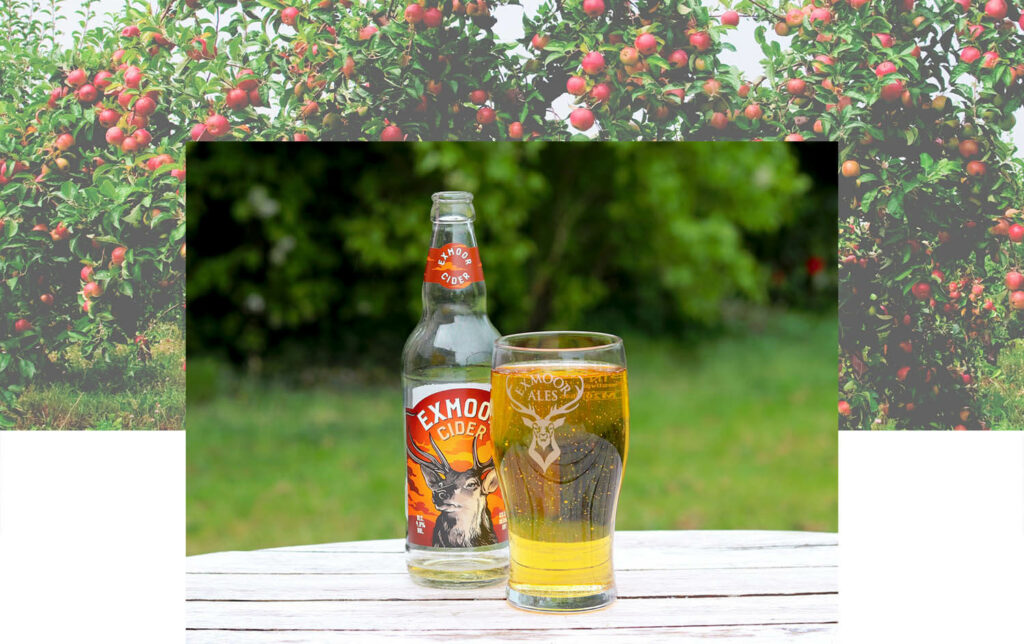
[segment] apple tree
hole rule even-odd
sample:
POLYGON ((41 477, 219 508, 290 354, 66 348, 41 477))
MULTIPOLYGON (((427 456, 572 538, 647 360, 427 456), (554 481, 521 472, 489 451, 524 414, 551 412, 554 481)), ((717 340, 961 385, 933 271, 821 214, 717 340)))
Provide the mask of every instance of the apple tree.
POLYGON ((34 3, 14 1, 0 7, 0 68, 0 208, 0 410, 8 409, 31 380, 62 373, 64 352, 73 344, 79 354, 101 359, 117 344, 138 344, 140 356, 146 356, 146 332, 157 319, 180 319, 184 300, 184 153, 175 114, 180 112, 169 53, 175 47, 152 22, 144 20, 82 29, 70 50, 57 44, 53 23, 33 13, 34 3))
POLYGON ((1021 262, 1022 165, 1003 136, 1014 124, 1012 113, 1021 106, 1024 60, 1018 10, 1002 1, 883 2, 854 0, 801 6, 739 2, 790 43, 784 48, 766 39, 767 25, 757 30, 768 63, 764 80, 752 95, 783 128, 803 135, 840 141, 840 260, 839 409, 842 428, 987 429, 1000 419, 987 418, 976 402, 978 380, 997 364, 1000 349, 1009 338, 1022 337, 1024 297, 1014 275, 1021 262))

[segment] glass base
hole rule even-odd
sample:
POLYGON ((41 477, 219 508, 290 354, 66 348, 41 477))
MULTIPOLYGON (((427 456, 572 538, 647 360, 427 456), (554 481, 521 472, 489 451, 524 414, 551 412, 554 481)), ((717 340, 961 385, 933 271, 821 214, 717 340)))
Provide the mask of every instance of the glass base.
POLYGON ((590 611, 599 609, 609 605, 616 599, 616 591, 614 587, 594 594, 567 596, 535 595, 525 593, 509 587, 506 594, 507 599, 512 605, 522 609, 539 612, 565 613, 590 611))

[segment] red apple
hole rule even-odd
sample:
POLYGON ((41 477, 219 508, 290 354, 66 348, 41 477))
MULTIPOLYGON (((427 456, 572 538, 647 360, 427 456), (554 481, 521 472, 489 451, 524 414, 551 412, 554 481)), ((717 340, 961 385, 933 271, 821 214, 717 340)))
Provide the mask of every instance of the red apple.
POLYGON ((584 108, 576 108, 570 115, 570 122, 572 126, 578 130, 583 131, 589 130, 594 124, 595 118, 591 110, 584 108))
POLYGON ((66 77, 66 83, 72 87, 79 87, 87 82, 87 74, 83 69, 79 68, 68 73, 66 77))
POLYGON ((102 109, 97 115, 98 122, 103 126, 109 128, 116 124, 120 118, 120 114, 114 110, 110 109, 102 109))
POLYGON ((407 5, 404 11, 404 15, 406 22, 413 24, 417 24, 423 21, 424 15, 423 7, 420 4, 412 3, 407 5))
POLYGON ((209 115, 204 122, 206 127, 206 132, 215 138, 219 138, 227 134, 230 130, 230 125, 227 119, 223 115, 217 114, 209 115))
POLYGON ((22 333, 31 329, 32 327, 31 323, 27 320, 23 318, 16 320, 14 328, 17 333, 22 333))
POLYGON ((988 0, 985 5, 984 10, 986 15, 991 19, 999 21, 1005 19, 1007 12, 1007 3, 1003 0, 988 0))
POLYGON ((584 72, 590 75, 596 75, 605 69, 605 61, 603 55, 600 53, 595 51, 591 51, 584 56, 581 64, 584 72))
POLYGON ((687 65, 689 57, 685 51, 681 49, 673 50, 667 59, 673 68, 682 68, 687 65))
POLYGON ((585 93, 586 80, 582 77, 578 76, 571 76, 566 83, 566 91, 573 95, 579 96, 585 93))
POLYGON ((84 104, 91 104, 97 101, 98 96, 98 92, 95 86, 91 84, 84 84, 75 92, 79 101, 84 104))
POLYGON ((1018 290, 1012 292, 1010 296, 1010 302, 1012 307, 1016 310, 1024 310, 1024 290, 1018 290))
POLYGON ((68 133, 62 133, 56 139, 55 144, 58 150, 62 151, 66 151, 74 145, 75 141, 74 137, 68 133))
POLYGON ((118 265, 122 265, 125 259, 125 254, 128 248, 120 246, 112 250, 111 255, 111 260, 113 264, 118 265))
POLYGON ((606 101, 610 97, 611 89, 609 85, 605 83, 599 83, 593 87, 590 93, 595 102, 600 103, 606 101))
POLYGON ((508 134, 509 138, 516 140, 522 139, 523 135, 523 127, 521 122, 517 121, 510 124, 508 128, 508 134))
POLYGON ((257 88, 258 84, 258 80, 255 78, 251 78, 255 75, 252 69, 244 68, 237 73, 236 78, 238 88, 248 92, 257 88))
POLYGON ((827 9, 823 7, 816 7, 810 11, 810 18, 812 22, 821 22, 825 24, 831 23, 832 17, 831 12, 827 9))
POLYGON ((531 44, 534 48, 538 50, 542 50, 546 47, 550 40, 550 38, 545 35, 535 34, 531 40, 531 44))
POLYGON ((1018 224, 1014 224, 1009 227, 1008 234, 1009 238, 1012 242, 1019 243, 1024 241, 1024 225, 1018 224))
POLYGON ((81 281, 86 282, 92 281, 94 269, 90 266, 86 266, 81 269, 80 274, 81 281))
POLYGON ((299 9, 292 7, 284 7, 280 13, 282 22, 287 25, 294 26, 300 13, 299 9))
POLYGON ((437 7, 430 7, 424 12, 423 23, 427 28, 437 28, 443 23, 443 14, 437 7))
POLYGON ((960 142, 958 147, 959 149, 959 153, 965 158, 970 158, 978 155, 980 151, 978 143, 976 141, 969 139, 965 139, 960 142))
POLYGON ((101 70, 94 75, 93 84, 99 89, 104 90, 113 82, 109 79, 113 77, 112 73, 106 70, 101 70))
POLYGON ((875 72, 877 77, 882 77, 888 74, 897 72, 897 68, 895 64, 889 61, 886 61, 881 63, 876 67, 875 72))
POLYGON ((721 89, 721 82, 716 79, 713 78, 706 80, 702 86, 702 91, 707 95, 712 97, 717 95, 721 89))
POLYGON ((711 47, 711 38, 707 32, 695 32, 697 33, 690 34, 688 39, 691 46, 692 46, 698 51, 705 51, 711 47))
POLYGON ((642 33, 635 38, 634 45, 638 52, 646 56, 653 54, 657 49, 657 42, 653 34, 647 33, 642 33))
POLYGON ((928 300, 931 296, 931 286, 925 282, 919 282, 912 286, 911 292, 914 297, 919 300, 928 300))
POLYGON ((380 141, 391 142, 395 142, 402 141, 404 137, 400 127, 393 125, 389 125, 382 129, 380 136, 380 141))
POLYGON ((987 167, 983 162, 972 160, 967 163, 966 167, 966 171, 969 176, 980 176, 985 174, 987 167))
POLYGON ((190 136, 193 141, 209 141, 214 139, 207 131, 206 125, 203 123, 195 123, 191 129, 190 136))
POLYGON ((50 230, 51 239, 56 242, 57 241, 62 241, 67 239, 70 237, 70 233, 64 224, 58 224, 51 232, 50 230))
POLYGON ((241 110, 247 107, 249 102, 248 98, 249 96, 248 92, 239 87, 228 91, 225 98, 227 106, 231 109, 236 111, 241 110))
POLYGON ((981 53, 979 49, 972 46, 964 48, 961 52, 960 59, 964 62, 969 64, 975 62, 981 57, 981 53))
POLYGON ((720 19, 721 24, 731 26, 737 26, 740 18, 739 14, 733 10, 728 10, 723 12, 720 19))
POLYGON ((92 298, 101 296, 103 292, 102 286, 96 282, 89 282, 84 285, 83 290, 83 295, 87 298, 92 298))
POLYGON ((496 113, 494 109, 489 107, 482 107, 477 110, 476 116, 476 120, 479 124, 484 125, 494 123, 496 119, 496 113))
POLYGON ((881 97, 883 101, 892 102, 899 100, 905 89, 904 83, 901 81, 896 81, 883 86, 881 93, 881 97))
POLYGON ((135 66, 129 66, 124 72, 124 81, 126 86, 130 88, 138 88, 141 82, 142 76, 141 70, 135 66))
POLYGON ((124 133, 121 128, 114 126, 116 127, 111 127, 106 131, 105 138, 108 144, 117 146, 121 144, 125 137, 124 133))
POLYGON ((1007 273, 1005 277, 1005 286, 1012 291, 1024 289, 1024 275, 1015 270, 1007 273))
POLYGON ((599 16, 605 12, 605 5, 603 0, 583 0, 582 8, 585 14, 591 17, 595 17, 599 16))

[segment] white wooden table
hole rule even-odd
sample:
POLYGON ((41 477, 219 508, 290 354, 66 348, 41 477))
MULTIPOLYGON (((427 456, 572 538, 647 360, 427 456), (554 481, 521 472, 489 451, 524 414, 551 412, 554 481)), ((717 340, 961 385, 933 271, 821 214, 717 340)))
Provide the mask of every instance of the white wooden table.
POLYGON ((562 615, 531 613, 514 608, 504 600, 504 585, 464 590, 439 590, 416 586, 405 572, 404 541, 399 539, 288 547, 244 552, 220 552, 187 558, 187 641, 198 643, 261 643, 401 641, 532 640, 644 641, 722 638, 743 638, 759 642, 835 641, 838 621, 837 534, 830 533, 754 531, 617 531, 614 558, 619 599, 608 608, 590 613, 562 615))

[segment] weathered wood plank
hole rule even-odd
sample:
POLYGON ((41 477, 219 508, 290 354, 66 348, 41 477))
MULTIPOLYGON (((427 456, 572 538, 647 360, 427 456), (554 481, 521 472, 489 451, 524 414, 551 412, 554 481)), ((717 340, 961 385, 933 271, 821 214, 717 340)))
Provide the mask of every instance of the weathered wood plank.
MULTIPOLYGON (((714 549, 729 548, 752 549, 774 547, 793 547, 805 545, 836 545, 838 541, 836 533, 781 531, 694 530, 690 531, 617 531, 615 535, 616 547, 669 547, 710 548, 714 549)), ((404 539, 388 539, 366 541, 317 544, 271 548, 265 550, 296 552, 306 551, 335 552, 380 552, 404 552, 404 539)))
MULTIPOLYGON (((187 580, 187 599, 192 600, 401 600, 436 599, 442 591, 445 598, 482 599, 503 599, 504 583, 477 589, 440 591, 415 585, 405 572, 387 575, 373 574, 282 575, 278 574, 189 574, 187 580)), ((724 569, 617 571, 616 578, 620 598, 649 597, 818 593, 838 592, 837 567, 813 567, 809 568, 742 568, 724 569)))
MULTIPOLYGON (((347 556, 342 553, 259 551, 246 552, 230 552, 190 558, 186 565, 187 572, 205 573, 320 574, 335 574, 358 573, 363 574, 402 573, 406 571, 404 559, 396 554, 368 553, 357 556, 347 556)), ((688 549, 681 546, 674 549, 630 549, 615 547, 614 562, 616 570, 676 570, 767 567, 816 567, 836 565, 835 546, 819 546, 787 549, 755 550, 706 550, 688 549)))
POLYGON ((318 601, 279 602, 275 601, 244 602, 194 601, 187 603, 187 627, 191 629, 244 630, 292 630, 296 628, 324 630, 374 631, 384 628, 412 633, 425 629, 446 629, 454 635, 479 631, 483 625, 495 630, 598 628, 625 628, 825 623, 836 621, 837 594, 735 597, 720 598, 620 599, 606 609, 590 613, 569 615, 532 613, 515 609, 504 602, 495 600, 360 601, 356 602, 318 601))
MULTIPOLYGON (((585 638, 588 642, 673 641, 685 642, 730 639, 754 640, 759 644, 781 644, 794 641, 810 643, 836 641, 838 628, 835 624, 793 624, 789 625, 762 625, 715 627, 663 627, 628 629, 543 629, 524 631, 502 631, 489 629, 458 633, 459 641, 473 640, 484 641, 561 641, 570 638, 574 641, 585 638)), ((187 641, 191 644, 221 644, 228 642, 235 644, 336 644, 353 642, 408 641, 412 635, 406 630, 382 630, 371 633, 346 631, 252 631, 193 630, 188 632, 187 641)), ((452 642, 452 633, 448 630, 425 630, 414 633, 416 641, 439 642, 452 642)))

